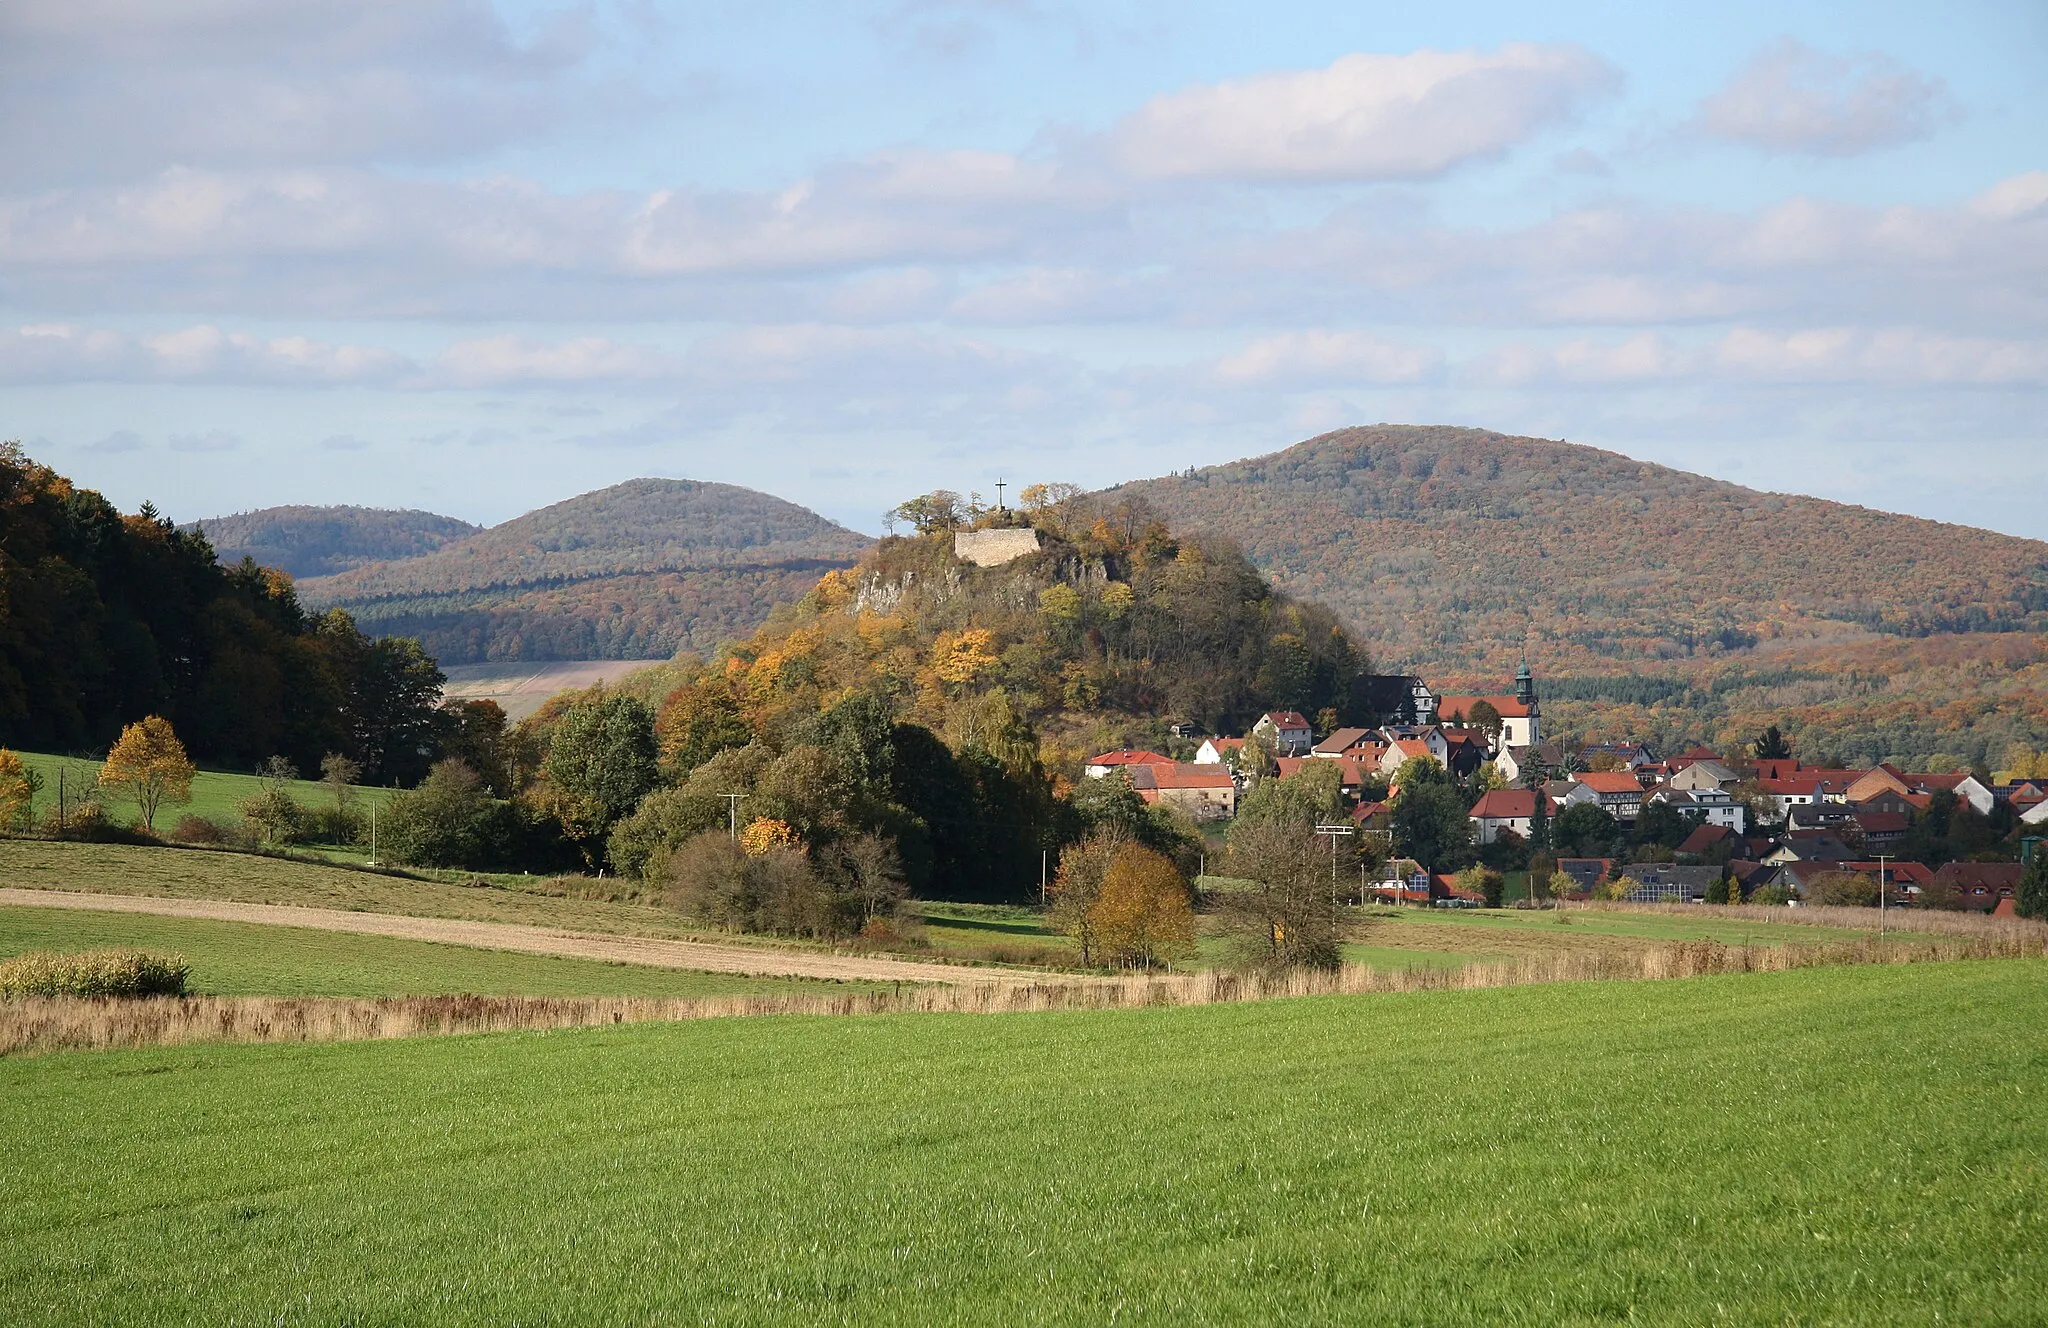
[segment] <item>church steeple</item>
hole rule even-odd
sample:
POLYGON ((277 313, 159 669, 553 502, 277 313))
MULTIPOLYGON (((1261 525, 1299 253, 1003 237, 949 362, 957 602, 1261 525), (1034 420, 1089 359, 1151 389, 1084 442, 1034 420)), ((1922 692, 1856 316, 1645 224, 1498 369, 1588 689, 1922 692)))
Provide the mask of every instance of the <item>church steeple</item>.
POLYGON ((1536 699, 1533 678, 1525 656, 1515 677, 1516 691, 1516 699, 1525 706, 1532 705, 1536 699))

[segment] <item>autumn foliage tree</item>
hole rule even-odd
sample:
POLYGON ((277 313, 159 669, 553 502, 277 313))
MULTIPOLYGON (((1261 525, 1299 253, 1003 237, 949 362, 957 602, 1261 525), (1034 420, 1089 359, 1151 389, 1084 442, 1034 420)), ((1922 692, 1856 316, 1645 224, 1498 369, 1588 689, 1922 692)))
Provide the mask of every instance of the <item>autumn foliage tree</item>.
POLYGON ((29 773, 18 754, 0 747, 0 829, 11 827, 29 807, 32 795, 29 773))
POLYGON ((1117 847, 1106 868, 1090 912, 1093 937, 1102 957, 1122 966, 1150 969, 1194 952, 1194 921, 1187 882, 1169 858, 1139 844, 1126 842, 1117 847))
POLYGON ((102 787, 126 792, 136 800, 145 828, 153 831, 155 816, 161 805, 189 803, 194 766, 168 720, 153 715, 126 726, 100 770, 99 781, 102 787))

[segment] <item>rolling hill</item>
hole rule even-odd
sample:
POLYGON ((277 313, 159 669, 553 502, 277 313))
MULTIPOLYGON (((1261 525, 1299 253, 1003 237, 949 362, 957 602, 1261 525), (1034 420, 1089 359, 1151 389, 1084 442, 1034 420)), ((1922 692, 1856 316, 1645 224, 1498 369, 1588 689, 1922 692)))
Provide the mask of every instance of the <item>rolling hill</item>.
POLYGON ((1276 454, 1118 487, 1117 495, 1142 498, 1176 526, 1228 534, 1279 587, 1335 609, 1385 666, 1505 678, 1525 643, 1549 671, 1595 673, 1736 651, 1801 638, 2023 631, 2048 629, 2048 544, 1801 496, 1765 493, 1582 446, 1461 428, 1379 425, 1324 434, 1276 454))
POLYGON ((573 498, 444 545, 420 556, 373 563, 300 583, 300 594, 309 607, 346 607, 366 631, 416 637, 445 665, 494 661, 665 658, 682 649, 707 651, 722 640, 744 635, 765 620, 773 605, 799 599, 826 570, 849 566, 872 541, 795 504, 735 485, 643 478, 573 498))
POLYGON ((453 518, 416 510, 393 510, 346 506, 280 506, 193 522, 184 529, 204 531, 222 564, 231 565, 248 556, 301 580, 336 574, 372 562, 421 556, 478 532, 483 528, 453 518))

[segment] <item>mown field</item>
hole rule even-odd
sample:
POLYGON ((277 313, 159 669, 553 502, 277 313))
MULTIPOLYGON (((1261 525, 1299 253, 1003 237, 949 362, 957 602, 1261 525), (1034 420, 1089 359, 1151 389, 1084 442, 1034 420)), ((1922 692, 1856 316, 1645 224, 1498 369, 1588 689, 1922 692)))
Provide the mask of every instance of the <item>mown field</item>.
MULTIPOLYGON (((580 931, 675 938, 706 937, 690 919, 662 906, 579 895, 606 893, 615 883, 449 873, 444 881, 350 870, 325 864, 204 850, 0 839, 0 884, 24 888, 284 904, 555 927, 580 931)), ((1550 910, 1462 911, 1378 908, 1347 910, 1345 960, 1385 968, 1445 968, 1536 952, 1635 949, 1655 942, 1711 939, 1734 945, 1822 944, 1853 940, 1861 933, 1825 927, 1734 918, 1709 905, 1677 915, 1571 908, 1563 925, 1550 910)), ((924 947, 909 952, 957 961, 1066 967, 1079 963, 1072 938, 1053 932, 1035 907, 922 903, 924 947)), ((1229 966, 1232 947, 1206 918, 1196 967, 1229 966)), ((709 933, 725 944, 788 944, 764 938, 709 933)))
POLYGON ((2039 1323, 2048 1261, 2045 966, 2013 960, 1085 1014, 740 1020, 401 1042, 76 1054, 0 1062, 0 1263, 10 1322, 786 1322, 2039 1323))
MULTIPOLYGON (((261 790, 262 781, 252 774, 200 769, 194 776, 189 803, 163 805, 157 813, 156 832, 168 834, 182 816, 191 815, 233 826, 242 820, 241 804, 261 790)), ((96 776, 101 764, 97 761, 48 754, 19 752, 26 765, 43 776, 46 786, 36 797, 37 818, 58 804, 60 770, 75 799, 76 790, 96 776)), ((295 800, 309 809, 334 807, 333 790, 316 781, 299 780, 287 786, 295 800)), ((131 796, 110 793, 105 802, 110 818, 123 825, 140 820, 140 811, 131 796)), ((357 806, 367 811, 372 806, 381 809, 396 790, 352 785, 357 806)), ((362 859, 365 853, 307 844, 306 851, 362 859)))
POLYGON ((196 995, 399 996, 455 994, 545 996, 654 996, 703 997, 743 994, 794 994, 847 989, 838 983, 705 973, 279 926, 128 914, 0 906, 0 959, 31 950, 76 951, 112 947, 153 949, 181 954, 191 966, 190 988, 196 995))

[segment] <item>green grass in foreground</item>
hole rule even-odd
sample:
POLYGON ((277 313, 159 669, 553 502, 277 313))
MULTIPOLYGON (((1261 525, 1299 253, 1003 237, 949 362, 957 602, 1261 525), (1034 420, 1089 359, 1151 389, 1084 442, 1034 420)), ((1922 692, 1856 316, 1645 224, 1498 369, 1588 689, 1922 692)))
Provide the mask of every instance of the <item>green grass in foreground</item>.
POLYGON ((2040 1322, 2048 1267, 2046 967, 2014 961, 1081 1014, 748 1020, 404 1042, 70 1054, 0 1063, 0 1267, 11 1322, 852 1322, 2005 1323, 2040 1322))
POLYGON ((0 959, 29 950, 80 950, 115 947, 174 951, 191 963, 190 989, 196 994, 370 996, 461 994, 551 996, 706 996, 846 990, 845 984, 683 971, 289 927, 71 910, 0 906, 0 959))

